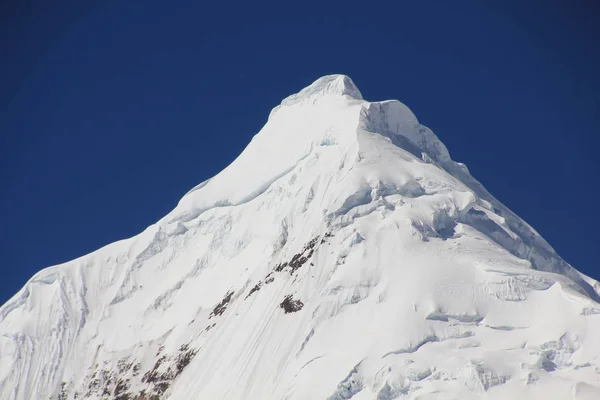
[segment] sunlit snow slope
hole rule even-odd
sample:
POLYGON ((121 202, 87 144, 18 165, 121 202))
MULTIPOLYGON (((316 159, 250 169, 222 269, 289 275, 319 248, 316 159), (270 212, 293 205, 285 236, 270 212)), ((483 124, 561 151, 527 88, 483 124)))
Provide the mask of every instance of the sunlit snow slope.
POLYGON ((0 399, 138 399, 332 399, 600 399, 600 285, 566 264, 534 230, 492 197, 469 173, 465 165, 452 161, 445 146, 400 101, 367 102, 346 75, 325 76, 273 109, 266 124, 237 159, 222 172, 188 192, 172 212, 135 237, 112 244, 79 259, 40 271, 0 311, 0 399))

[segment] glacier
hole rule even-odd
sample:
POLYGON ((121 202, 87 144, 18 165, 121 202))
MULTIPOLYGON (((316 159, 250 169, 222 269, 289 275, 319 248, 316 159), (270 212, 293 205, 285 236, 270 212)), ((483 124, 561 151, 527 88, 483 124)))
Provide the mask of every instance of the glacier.
POLYGON ((217 175, 190 190, 170 213, 133 238, 115 242, 81 258, 40 271, 0 309, 0 399, 81 399, 152 400, 229 399, 537 399, 600 399, 600 284, 568 265, 534 229, 494 198, 462 164, 452 160, 445 145, 400 101, 367 102, 349 76, 330 74, 282 101, 238 158, 217 175))

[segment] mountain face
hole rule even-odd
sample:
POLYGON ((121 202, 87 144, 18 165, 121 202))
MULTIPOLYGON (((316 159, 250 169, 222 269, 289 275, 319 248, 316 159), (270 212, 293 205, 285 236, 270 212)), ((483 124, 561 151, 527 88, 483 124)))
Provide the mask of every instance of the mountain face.
POLYGON ((470 174, 465 165, 452 161, 445 146, 399 101, 367 102, 346 75, 322 77, 272 110, 267 123, 231 165, 187 193, 172 212, 133 238, 116 242, 86 256, 39 272, 0 311, 0 399, 91 399, 142 400, 239 399, 531 399, 600 399, 600 285, 563 261, 536 231, 491 196, 470 174))

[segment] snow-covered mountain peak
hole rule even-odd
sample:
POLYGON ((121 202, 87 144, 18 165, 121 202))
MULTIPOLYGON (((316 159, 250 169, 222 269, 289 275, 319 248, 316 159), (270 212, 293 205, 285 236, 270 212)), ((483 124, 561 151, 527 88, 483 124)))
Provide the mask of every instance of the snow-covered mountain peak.
POLYGON ((217 205, 237 205, 248 201, 264 191, 276 180, 287 173, 302 160, 317 153, 319 148, 326 146, 335 146, 349 165, 359 159, 359 135, 363 132, 385 137, 394 144, 420 159, 436 162, 451 162, 447 149, 431 130, 420 124, 408 107, 396 100, 377 102, 364 101, 354 82, 346 75, 330 75, 320 78, 299 92, 289 96, 271 112, 268 122, 254 137, 238 158, 216 176, 192 189, 168 218, 188 220, 217 205))
POLYGON ((568 265, 531 227, 491 196, 463 165, 452 160, 444 144, 399 101, 365 102, 348 76, 326 76, 281 103, 246 148, 226 169, 188 192, 172 212, 133 238, 119 241, 73 261, 41 271, 0 310, 0 399, 49 400, 330 399, 498 399, 515 398, 600 399, 600 285, 568 265))
POLYGON ((357 100, 363 100, 362 96, 359 90, 350 77, 340 74, 334 74, 321 77, 298 93, 287 97, 282 101, 282 105, 290 105, 305 101, 313 101, 325 96, 348 96, 357 100))

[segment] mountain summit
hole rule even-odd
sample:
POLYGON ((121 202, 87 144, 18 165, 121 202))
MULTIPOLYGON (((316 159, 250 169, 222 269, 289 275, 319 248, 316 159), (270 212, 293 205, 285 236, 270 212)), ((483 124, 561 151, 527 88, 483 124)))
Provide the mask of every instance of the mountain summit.
POLYGON ((328 75, 319 79, 309 86, 305 88, 298 93, 290 96, 283 100, 282 104, 290 105, 307 100, 314 100, 321 97, 329 95, 337 95, 339 96, 346 95, 358 100, 363 100, 362 96, 359 90, 348 76, 342 75, 328 75))
POLYGON ((133 238, 116 242, 78 259, 40 271, 0 311, 0 399, 113 399, 117 400, 204 399, 464 399, 479 398, 600 399, 600 285, 563 261, 538 233, 489 194, 463 164, 453 161, 443 143, 399 101, 367 102, 349 77, 331 74, 283 100, 239 157, 220 173, 189 191, 169 214, 133 238))

